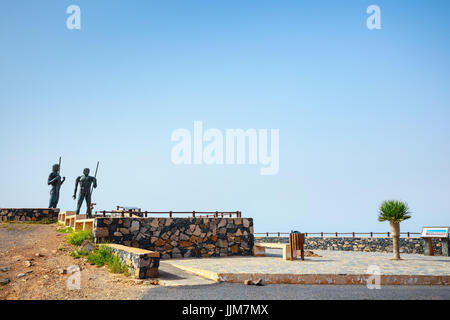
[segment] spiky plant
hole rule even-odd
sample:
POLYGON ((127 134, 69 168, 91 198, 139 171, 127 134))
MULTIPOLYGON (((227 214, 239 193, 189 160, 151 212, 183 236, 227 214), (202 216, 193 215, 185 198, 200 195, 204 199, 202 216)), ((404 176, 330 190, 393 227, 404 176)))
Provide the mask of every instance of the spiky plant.
POLYGON ((400 236, 400 223, 403 221, 411 218, 410 211, 407 203, 395 200, 387 200, 380 205, 378 219, 381 222, 386 221, 390 221, 390 227, 393 240, 393 247, 394 259, 400 260, 399 240, 400 236))

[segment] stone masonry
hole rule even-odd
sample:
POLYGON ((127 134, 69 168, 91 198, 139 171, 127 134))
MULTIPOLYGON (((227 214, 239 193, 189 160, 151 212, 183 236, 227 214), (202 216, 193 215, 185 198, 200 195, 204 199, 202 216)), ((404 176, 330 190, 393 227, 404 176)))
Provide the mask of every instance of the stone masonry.
POLYGON ((160 275, 158 271, 159 265, 160 255, 159 253, 132 247, 127 247, 122 245, 114 244, 109 244, 107 245, 112 251, 112 252, 118 255, 122 263, 126 264, 129 269, 130 275, 133 277, 141 279, 150 278, 156 278, 160 275))
POLYGON ((0 222, 15 221, 40 221, 44 220, 53 221, 57 221, 59 212, 59 209, 37 208, 0 208, 0 222))
MULTIPOLYGON (((305 246, 305 250, 333 250, 352 251, 375 252, 392 252, 392 238, 378 237, 372 238, 354 237, 306 237, 305 246)), ((419 238, 400 238, 400 253, 423 254, 428 247, 426 240, 419 238)), ((448 255, 448 239, 433 239, 433 246, 435 255, 448 255), (447 244, 443 242, 447 240, 447 244)), ((254 242, 261 243, 289 243, 289 237, 256 237, 254 242)))
POLYGON ((237 255, 252 255, 254 242, 253 227, 253 219, 249 218, 125 218, 107 218, 96 218, 94 225, 94 237, 97 243, 106 242, 113 243, 155 251, 161 253, 161 258, 213 257, 237 255))

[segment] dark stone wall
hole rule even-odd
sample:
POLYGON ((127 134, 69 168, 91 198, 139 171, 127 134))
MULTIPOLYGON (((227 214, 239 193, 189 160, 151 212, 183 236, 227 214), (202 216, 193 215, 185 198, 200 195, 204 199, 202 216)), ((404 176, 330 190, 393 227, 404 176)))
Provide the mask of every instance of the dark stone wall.
POLYGON ((108 247, 111 249, 113 253, 117 254, 122 263, 126 264, 129 269, 130 275, 133 277, 141 279, 152 278, 158 278, 159 274, 158 270, 160 257, 151 257, 147 254, 141 254, 133 252, 132 251, 112 246, 108 247))
POLYGON ((110 242, 160 252, 162 258, 212 257, 238 255, 252 255, 254 242, 253 227, 253 219, 249 218, 96 218, 94 225, 94 236, 97 242, 110 242))
POLYGON ((44 220, 53 221, 57 221, 60 209, 36 208, 0 208, 0 222, 15 221, 40 221, 44 220))
MULTIPOLYGON (((306 237, 305 246, 305 250, 334 250, 353 251, 376 252, 392 252, 392 238, 387 238, 383 237, 377 238, 329 237, 306 237)), ((400 253, 423 254, 428 247, 428 244, 426 240, 419 238, 400 238, 400 253)), ((448 255, 448 239, 433 239, 433 246, 435 255, 448 255)), ((289 237, 256 237, 254 242, 261 243, 289 243, 289 237)))

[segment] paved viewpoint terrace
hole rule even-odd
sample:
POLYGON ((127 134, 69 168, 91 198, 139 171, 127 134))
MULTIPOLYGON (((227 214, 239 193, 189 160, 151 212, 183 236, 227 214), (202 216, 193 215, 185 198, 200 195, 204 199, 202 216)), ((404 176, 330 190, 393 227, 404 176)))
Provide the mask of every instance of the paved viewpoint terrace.
POLYGON ((282 259, 281 248, 267 248, 267 257, 237 257, 172 260, 162 262, 216 281, 233 282, 242 282, 248 279, 254 280, 261 278, 266 283, 319 284, 366 284, 368 276, 375 272, 367 270, 372 266, 376 266, 374 270, 379 270, 382 284, 407 284, 412 285, 425 284, 450 285, 450 257, 409 254, 403 254, 400 261, 392 260, 392 253, 328 251, 314 250, 322 257, 305 257, 305 261, 287 261, 282 259))

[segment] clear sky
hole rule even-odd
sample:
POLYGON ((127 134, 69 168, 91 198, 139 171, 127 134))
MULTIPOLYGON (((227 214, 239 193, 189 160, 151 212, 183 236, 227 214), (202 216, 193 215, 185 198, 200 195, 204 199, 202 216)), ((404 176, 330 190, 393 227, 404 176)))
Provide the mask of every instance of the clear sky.
POLYGON ((73 211, 76 202, 71 199, 75 180, 85 166, 94 170, 96 162, 100 160, 99 185, 93 196, 98 209, 111 209, 118 205, 138 206, 146 210, 238 210, 255 219, 255 232, 297 230, 311 232, 388 231, 388 224, 377 222, 377 207, 383 200, 392 198, 407 201, 414 217, 402 225, 403 231, 419 231, 422 225, 450 225, 450 1, 338 1, 266 0, 118 1, 56 0, 36 1, 2 0, 0 6, 0 177, 0 207, 44 207, 48 205, 49 189, 46 182, 52 164, 63 156, 62 174, 68 178, 61 191, 60 208, 73 211), (276 176, 260 176, 259 166, 175 165, 171 162, 171 133, 178 128, 193 129, 194 120, 201 120, 206 128, 280 129, 280 169, 276 176), (81 8, 81 30, 68 30, 66 8, 74 3, 81 8), (381 30, 368 30, 366 8, 374 3, 381 8, 381 30))

